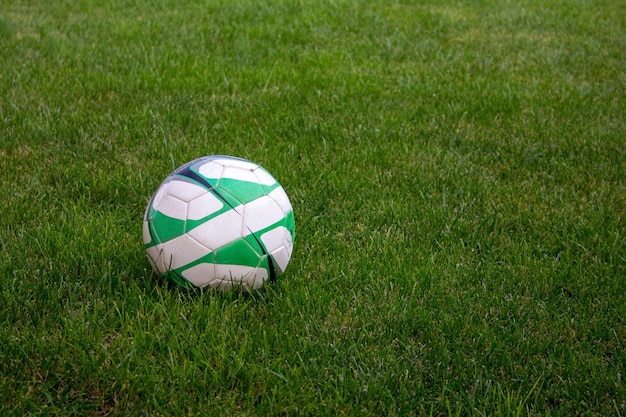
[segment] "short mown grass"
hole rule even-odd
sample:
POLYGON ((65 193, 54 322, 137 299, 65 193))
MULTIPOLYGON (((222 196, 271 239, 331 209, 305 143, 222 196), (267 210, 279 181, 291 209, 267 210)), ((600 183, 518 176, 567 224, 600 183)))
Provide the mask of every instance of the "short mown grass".
POLYGON ((17 0, 0 6, 0 415, 626 415, 626 189, 626 58, 626 4, 622 1, 356 1, 249 0, 70 2, 17 0), (277 283, 250 294, 186 291, 152 274, 141 243, 141 219, 148 200, 163 178, 177 165, 208 154, 230 154, 258 162, 278 178, 290 196, 296 216, 296 244, 290 267, 277 283))

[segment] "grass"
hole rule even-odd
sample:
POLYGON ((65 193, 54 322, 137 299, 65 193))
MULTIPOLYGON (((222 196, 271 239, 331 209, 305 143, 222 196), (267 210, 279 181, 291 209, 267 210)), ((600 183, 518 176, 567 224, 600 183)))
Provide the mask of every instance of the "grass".
POLYGON ((626 415, 626 279, 625 10, 624 1, 428 1, 348 0, 312 2, 289 0, 62 2, 39 0, 0 4, 0 294, 0 414, 5 415, 626 415), (173 167, 207 154, 231 154, 259 162, 278 178, 291 198, 296 216, 296 247, 287 273, 276 283, 252 294, 187 292, 152 275, 141 244, 141 216, 152 193, 173 167))

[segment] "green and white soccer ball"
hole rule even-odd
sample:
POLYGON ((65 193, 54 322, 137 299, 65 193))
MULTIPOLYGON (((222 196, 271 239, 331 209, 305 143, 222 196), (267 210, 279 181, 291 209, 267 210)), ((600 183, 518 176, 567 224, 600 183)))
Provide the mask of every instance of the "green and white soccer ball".
POLYGON ((211 287, 221 290, 240 288, 246 290, 257 289, 267 281, 273 281, 285 271, 291 257, 295 232, 295 226, 293 210, 287 195, 282 187, 270 173, 258 165, 243 159, 227 156, 208 156, 190 162, 177 169, 164 180, 153 196, 147 207, 143 223, 143 239, 150 263, 158 274, 166 275, 178 284, 202 288, 211 287))

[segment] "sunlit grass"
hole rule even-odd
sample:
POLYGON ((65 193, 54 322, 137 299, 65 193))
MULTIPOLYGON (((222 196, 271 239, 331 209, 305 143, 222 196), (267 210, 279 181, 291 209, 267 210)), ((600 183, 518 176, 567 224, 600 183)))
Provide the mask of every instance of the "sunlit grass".
POLYGON ((495 2, 289 1, 208 1, 200 2, 14 2, 0 5, 0 216, 0 414, 5 415, 218 415, 622 415, 626 413, 624 374, 626 268, 625 223, 624 24, 623 2, 549 1, 495 2), (229 154, 259 162, 281 182, 293 202, 297 228, 295 252, 286 274, 277 283, 250 294, 187 291, 152 275, 141 244, 141 220, 147 201, 165 176, 178 165, 207 154, 229 154))

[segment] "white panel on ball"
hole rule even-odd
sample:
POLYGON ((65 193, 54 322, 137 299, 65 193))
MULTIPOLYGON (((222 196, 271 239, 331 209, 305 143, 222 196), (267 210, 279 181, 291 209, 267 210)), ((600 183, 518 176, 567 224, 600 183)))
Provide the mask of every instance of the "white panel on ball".
POLYGON ((189 220, 198 220, 208 216, 218 211, 224 207, 223 203, 216 197, 210 192, 206 192, 205 194, 189 202, 188 210, 187 215, 189 220))
POLYGON ((215 280, 209 284, 214 288, 227 289, 241 285, 250 289, 253 289, 261 287, 268 277, 266 269, 240 265, 215 264, 215 280))
POLYGON ((242 181, 249 182, 256 182, 257 178, 253 171, 248 170, 237 167, 226 167, 221 177, 224 178, 242 181))
POLYGON ((188 231, 188 235, 201 242, 211 249, 215 250, 242 237, 242 230, 243 220, 239 213, 244 209, 241 205, 232 210, 227 211, 213 218, 193 229, 188 231))
POLYGON ((173 180, 169 183, 168 190, 168 195, 174 197, 183 201, 188 202, 202 195, 207 193, 206 188, 188 181, 181 181, 173 180))
POLYGON ((216 161, 222 164, 226 167, 236 167, 241 168, 247 170, 253 170, 258 169, 259 165, 246 160, 241 159, 237 158, 217 158, 216 161))
POLYGON ((177 269, 201 258, 211 252, 208 248, 196 240, 188 234, 183 234, 183 235, 168 241, 162 244, 163 251, 162 255, 164 259, 162 261, 166 268, 164 272, 170 269, 177 269))
POLYGON ((196 286, 201 288, 205 287, 215 280, 215 264, 209 263, 200 263, 182 271, 182 276, 196 286))
POLYGON ((266 232, 261 235, 261 240, 268 251, 272 251, 277 248, 284 246, 285 242, 285 234, 290 232, 284 227, 280 226, 266 232))
POLYGON ((153 205, 155 209, 169 217, 174 218, 181 220, 186 220, 187 203, 175 197, 168 195, 164 195, 157 204, 153 205))
POLYGON ((149 207, 156 209, 159 205, 164 196, 166 196, 169 183, 170 182, 166 182, 156 191, 149 205, 149 207))
POLYGON ((162 257, 162 245, 158 245, 152 246, 146 249, 147 254, 152 266, 160 273, 166 273, 167 269, 164 264, 162 257))
POLYGON ((245 205, 244 214, 245 226, 253 232, 261 230, 277 222, 283 218, 284 214, 273 199, 266 196, 263 196, 245 205))
POLYGON ((211 161, 201 165, 198 169, 199 173, 206 178, 213 179, 218 179, 222 177, 222 173, 224 169, 224 165, 215 161, 211 161))
POLYGON ((271 192, 267 195, 278 204, 284 213, 287 213, 293 210, 289 200, 287 195, 282 187, 278 187, 271 192))
POLYGON ((280 248, 275 250, 270 253, 272 257, 276 263, 280 273, 284 272, 289 262, 291 254, 287 247, 281 246, 280 248))
POLYGON ((146 221, 144 221, 142 227, 142 236, 144 243, 151 243, 152 241, 152 237, 150 233, 149 227, 149 223, 146 221))
POLYGON ((267 172, 261 168, 259 168, 253 172, 256 175, 257 181, 260 184, 269 186, 275 184, 276 180, 267 172))

